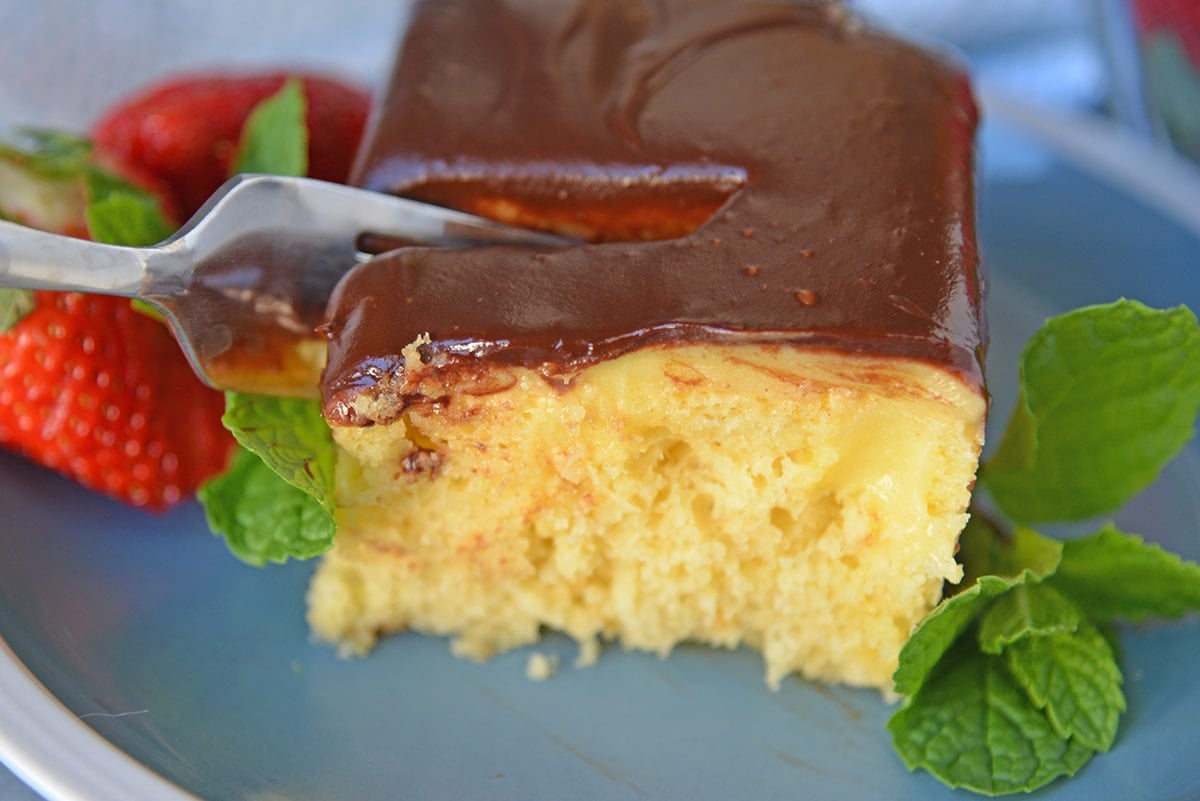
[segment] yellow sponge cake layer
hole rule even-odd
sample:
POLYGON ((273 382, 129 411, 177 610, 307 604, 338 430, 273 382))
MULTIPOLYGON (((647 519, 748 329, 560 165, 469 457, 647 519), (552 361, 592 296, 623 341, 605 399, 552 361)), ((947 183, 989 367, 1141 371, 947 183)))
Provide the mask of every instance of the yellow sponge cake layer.
MULTIPOLYGON (((311 585, 308 616, 316 634, 353 652, 368 651, 380 633, 409 629, 454 637, 454 652, 476 658, 536 641, 543 626, 564 632, 588 646, 598 639, 664 655, 684 640, 729 647, 745 643, 762 651, 771 685, 793 670, 811 678, 887 688, 903 641, 961 571, 953 559, 982 442, 986 400, 957 376, 927 362, 762 344, 645 347, 553 382, 527 367, 497 366, 488 370, 485 384, 442 386, 439 371, 423 363, 415 345, 405 350, 404 396, 440 399, 411 406, 391 425, 337 427, 339 535, 311 585)), ((388 410, 363 408, 362 417, 388 416, 388 410)), ((387 404, 386 393, 359 403, 387 404)))

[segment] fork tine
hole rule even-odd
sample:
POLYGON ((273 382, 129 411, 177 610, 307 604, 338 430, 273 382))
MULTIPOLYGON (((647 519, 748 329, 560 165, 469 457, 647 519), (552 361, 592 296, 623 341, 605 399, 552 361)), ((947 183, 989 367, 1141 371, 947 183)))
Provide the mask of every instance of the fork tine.
POLYGON ((163 307, 191 359, 208 382, 223 388, 272 394, 311 396, 316 389, 324 343, 315 333, 328 298, 340 277, 358 262, 358 239, 363 232, 438 245, 514 243, 557 246, 569 240, 510 228, 464 214, 371 192, 310 179, 246 174, 229 181, 161 250, 189 259, 193 268, 180 275, 152 269, 144 294, 163 307))
POLYGON ((465 213, 378 193, 310 179, 290 179, 314 209, 319 208, 322 222, 330 222, 341 231, 346 224, 362 232, 433 244, 518 244, 532 246, 559 247, 572 244, 573 240, 550 234, 511 227, 465 213))

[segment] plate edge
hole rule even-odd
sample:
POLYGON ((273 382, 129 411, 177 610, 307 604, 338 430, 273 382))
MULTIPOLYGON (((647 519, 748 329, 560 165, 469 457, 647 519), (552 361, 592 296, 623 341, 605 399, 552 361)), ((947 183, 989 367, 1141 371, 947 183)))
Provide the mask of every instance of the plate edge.
POLYGON ((14 774, 49 801, 202 801, 142 764, 81 721, 46 688, 24 664, 4 639, 0 636, 0 703, 8 725, 0 728, 0 758, 14 774), (69 761, 60 759, 63 751, 74 755, 69 761), (19 740, 10 731, 21 731, 19 740))

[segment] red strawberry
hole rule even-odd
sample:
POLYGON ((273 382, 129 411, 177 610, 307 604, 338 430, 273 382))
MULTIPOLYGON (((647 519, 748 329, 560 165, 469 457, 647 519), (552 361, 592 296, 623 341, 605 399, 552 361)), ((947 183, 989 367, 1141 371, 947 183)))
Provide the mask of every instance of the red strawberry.
MULTIPOLYGON (((131 309, 129 300, 67 293, 36 292, 33 309, 0 336, 0 443, 89 486, 139 506, 162 509, 193 493, 199 483, 225 468, 233 442, 220 423, 224 396, 202 385, 192 372, 172 336, 162 324, 131 309)), ((97 165, 85 139, 40 131, 16 142, 0 142, 0 214, 39 228, 86 237, 85 211, 92 182, 114 186, 120 179, 97 165)), ((126 168, 123 177, 144 189, 161 190, 126 168)))
POLYGON ((220 423, 224 397, 201 384, 181 355, 177 343, 162 324, 132 309, 127 299, 64 293, 38 292, 35 309, 0 338, 0 442, 92 488, 137 506, 161 510, 190 495, 202 481, 225 469, 233 441, 220 423))
MULTIPOLYGON (((225 399, 196 379, 171 335, 160 323, 131 310, 128 300, 76 294, 35 292, 36 308, 0 337, 0 442, 91 487, 138 506, 162 509, 193 493, 199 484, 225 468, 234 442, 220 423, 225 399)), ((96 126, 94 158, 67 136, 41 139, 42 151, 28 155, 12 148, 0 149, 0 210, 29 224, 77 234, 85 232, 86 175, 105 167, 154 192, 165 186, 176 211, 189 216, 228 176, 245 121, 255 106, 281 88, 285 74, 243 77, 211 76, 171 81, 116 107, 96 126)), ((303 79, 308 107, 310 175, 344 181, 365 122, 368 100, 366 94, 327 79, 308 77, 303 79)))
MULTIPOLYGON (((96 125, 92 134, 99 153, 153 175, 170 187, 182 214, 191 215, 229 176, 245 120, 256 105, 280 89, 288 73, 249 76, 211 75, 186 77, 158 84, 111 109, 96 125)), ((301 76, 308 105, 309 151, 309 176, 332 181, 345 181, 368 114, 369 95, 340 82, 316 76, 301 76)))
POLYGON ((1152 36, 1173 36, 1184 49, 1194 67, 1200 70, 1200 0, 1136 0, 1133 4, 1133 14, 1136 26, 1144 40, 1152 36))
POLYGON ((1144 30, 1162 27, 1177 28, 1200 28, 1200 4, 1194 0, 1135 0, 1133 4, 1134 15, 1139 27, 1144 30))

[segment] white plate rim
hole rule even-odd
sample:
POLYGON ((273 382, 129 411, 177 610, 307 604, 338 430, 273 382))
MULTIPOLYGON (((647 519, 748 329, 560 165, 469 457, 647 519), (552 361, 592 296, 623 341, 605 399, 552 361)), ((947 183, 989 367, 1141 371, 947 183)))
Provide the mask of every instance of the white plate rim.
POLYGON ((0 637, 0 706, 5 712, 0 726, 0 758, 19 778, 50 801, 201 801, 143 765, 99 734, 64 706, 28 669, 4 640, 0 637))
POLYGON ((992 118, 1009 127, 1032 136, 1065 160, 1091 175, 1101 179, 1170 219, 1200 240, 1200 166, 1107 118, 1032 105, 1003 91, 981 90, 979 100, 985 122, 992 118))

